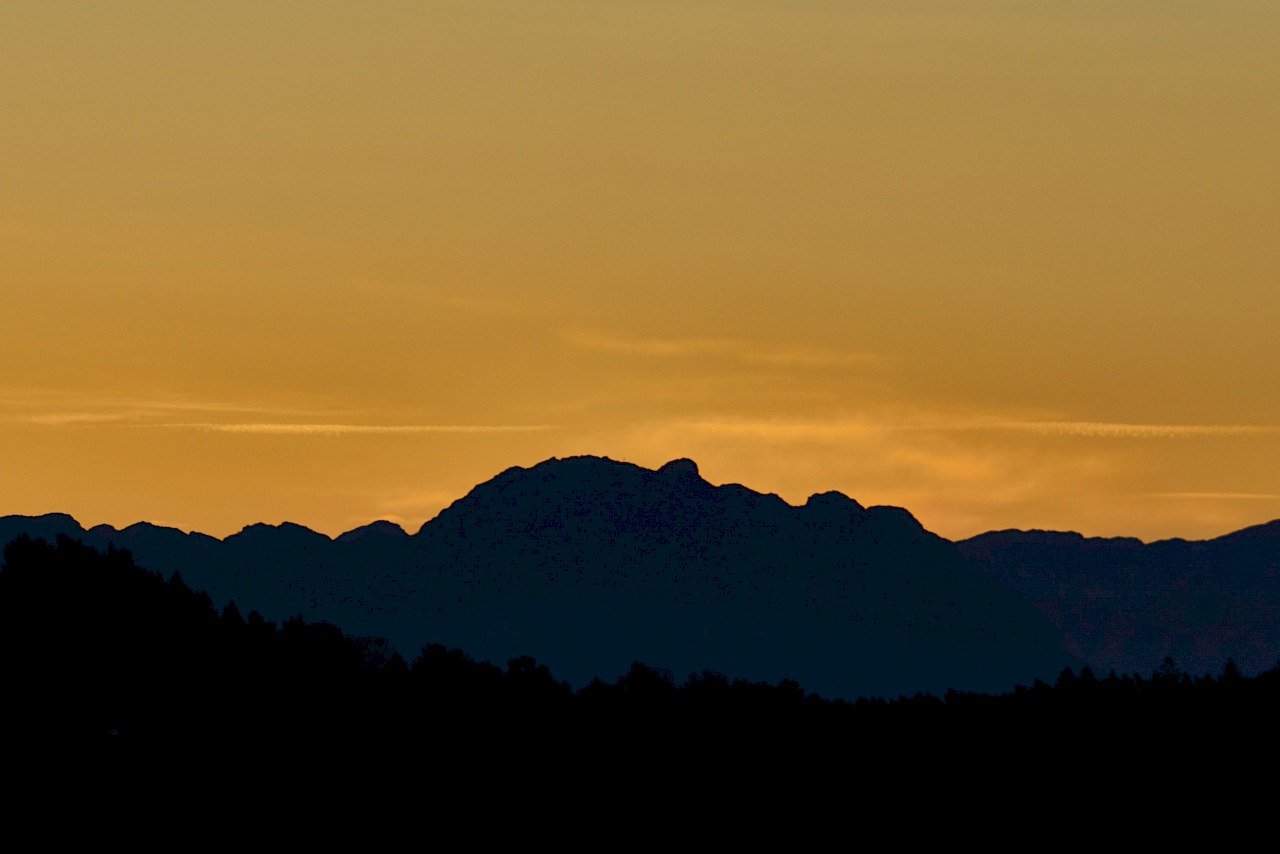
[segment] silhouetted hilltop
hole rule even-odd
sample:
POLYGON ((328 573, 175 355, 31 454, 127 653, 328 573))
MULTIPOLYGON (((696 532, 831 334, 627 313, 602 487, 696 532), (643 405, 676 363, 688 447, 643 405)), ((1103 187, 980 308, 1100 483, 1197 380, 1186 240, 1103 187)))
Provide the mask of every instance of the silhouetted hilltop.
POLYGON ((701 478, 691 460, 674 461, 656 471, 606 459, 578 457, 509 470, 479 486, 422 528, 417 537, 435 566, 448 567, 434 600, 449 637, 480 655, 500 657, 505 649, 526 648, 575 683, 624 665, 622 651, 681 673, 708 667, 753 678, 795 678, 813 689, 839 697, 987 683, 984 674, 1029 672, 1066 661, 1055 652, 1057 637, 1014 596, 966 566, 949 542, 926 532, 904 509, 862 506, 828 492, 798 508, 738 485, 713 486, 701 478), (617 650, 587 639, 617 637, 617 650))
POLYGON ((1072 652, 1101 671, 1140 672, 1169 655, 1190 673, 1217 672, 1232 657, 1244 671, 1254 673, 1273 667, 1280 657, 1280 524, 1278 520, 1207 541, 1166 540, 1145 544, 1135 538, 1086 538, 1076 533, 1010 530, 983 534, 956 544, 967 558, 1034 605, 1062 631, 1072 652))
MULTIPOLYGON (((409 538, 387 524, 368 526, 333 540, 296 525, 253 525, 223 541, 144 526, 87 533, 66 516, 40 523, 98 545, 130 548, 142 565, 166 573, 179 569, 192 586, 279 620, 296 613, 338 624, 351 634, 388 637, 398 649, 414 650, 426 641, 461 647, 480 660, 532 655, 575 685, 618 676, 636 659, 679 673, 713 670, 754 680, 792 679, 827 696, 849 697, 963 689, 996 690, 1040 676, 1050 677, 1073 659, 1061 652, 1061 638, 1041 615, 988 575, 973 569, 950 543, 924 530, 905 509, 863 506, 834 492, 813 496, 801 508, 737 485, 711 486, 688 460, 676 460, 655 471, 603 458, 577 457, 510 469, 481 484, 409 538)), ((0 519, 0 533, 15 534, 35 520, 0 519)))
POLYGON ((379 520, 365 526, 351 530, 339 536, 335 541, 345 543, 353 542, 364 539, 387 538, 400 542, 409 536, 407 532, 397 524, 383 520, 379 520))

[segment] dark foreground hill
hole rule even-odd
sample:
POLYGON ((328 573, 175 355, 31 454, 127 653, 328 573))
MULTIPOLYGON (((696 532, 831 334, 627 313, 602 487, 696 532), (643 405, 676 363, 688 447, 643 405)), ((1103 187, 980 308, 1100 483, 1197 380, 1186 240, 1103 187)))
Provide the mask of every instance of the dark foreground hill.
POLYGON ((98 546, 128 547, 144 567, 166 574, 179 570, 190 586, 278 621, 298 613, 341 626, 350 634, 383 636, 405 651, 431 641, 467 650, 474 658, 498 661, 529 654, 575 686, 624 674, 635 660, 682 674, 708 669, 754 681, 793 680, 828 697, 891 696, 949 689, 992 691, 1054 675, 1073 660, 1050 623, 1013 592, 966 562, 952 544, 926 531, 901 508, 864 507, 836 492, 813 496, 800 508, 734 484, 716 488, 702 479, 691 461, 675 461, 656 471, 596 457, 578 457, 507 470, 451 506, 412 537, 384 522, 331 539, 296 525, 254 525, 224 540, 145 525, 84 531, 68 516, 0 519, 0 537, 66 534, 98 546))
POLYGON ((1183 669, 1196 674, 1218 672, 1231 658, 1248 674, 1270 669, 1280 658, 1280 520, 1206 541, 1166 540, 1145 544, 1134 538, 1084 538, 1080 534, 1043 531, 1003 531, 984 534, 956 544, 963 555, 1042 611, 1064 635, 1071 651, 1101 672, 1146 672, 1154 663, 1171 656, 1183 669))
POLYGON ((9 776, 44 805, 79 810, 101 804, 157 823, 156 795, 196 803, 177 814, 186 826, 202 808, 212 824, 251 828, 245 810, 266 811, 296 834, 306 823, 331 834, 336 819, 358 817, 365 833, 400 815, 469 833, 527 833, 539 816, 521 817, 535 801, 544 817, 569 822, 602 813, 649 827, 655 810, 678 809, 715 826, 715 834, 753 835, 779 814, 788 826, 817 810, 847 824, 898 830, 915 820, 955 833, 949 810, 976 817, 1019 824, 1029 808, 1060 817, 1067 800, 1164 804, 1191 793, 1202 804, 1204 780, 1233 795, 1270 760, 1274 717, 1280 706, 1280 669, 1250 679, 1229 666, 1218 678, 1192 678, 1167 666, 1150 677, 1097 678, 1086 669, 996 695, 951 692, 892 700, 827 701, 788 681, 771 686, 702 673, 682 682, 638 662, 613 682, 596 681, 575 691, 530 657, 511 659, 504 669, 439 646, 425 646, 412 662, 371 659, 336 627, 295 618, 278 625, 227 605, 219 615, 208 595, 135 566, 127 551, 100 552, 64 537, 56 545, 21 537, 6 547, 0 573, 0 746, 9 776), (387 807, 398 791, 407 801, 399 811, 387 807), (58 805, 58 791, 75 794, 58 805))

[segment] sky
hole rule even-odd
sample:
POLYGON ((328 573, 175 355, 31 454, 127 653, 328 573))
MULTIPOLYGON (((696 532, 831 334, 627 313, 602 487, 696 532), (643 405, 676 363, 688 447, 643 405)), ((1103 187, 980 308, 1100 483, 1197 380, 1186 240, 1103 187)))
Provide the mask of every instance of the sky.
POLYGON ((550 458, 592 453, 649 467, 687 456, 711 483, 740 483, 794 503, 836 489, 863 503, 907 506, 929 530, 953 539, 1010 527, 1076 530, 1088 535, 1205 538, 1280 517, 1280 5, 1273 0, 1013 2, 958 0, 472 0, 183 4, 121 1, 0 4, 0 514, 72 513, 83 525, 149 522, 225 536, 251 523, 292 521, 332 535, 381 518, 415 529, 482 480, 550 458))

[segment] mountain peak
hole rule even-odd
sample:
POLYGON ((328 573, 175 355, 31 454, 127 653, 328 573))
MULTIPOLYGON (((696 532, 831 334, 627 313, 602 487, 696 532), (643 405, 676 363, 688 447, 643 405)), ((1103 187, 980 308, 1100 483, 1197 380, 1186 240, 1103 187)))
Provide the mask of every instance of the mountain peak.
POLYGON ((891 520, 903 529, 913 531, 925 531, 923 526, 910 511, 905 508, 891 505, 877 505, 869 507, 867 513, 885 520, 891 520))
POLYGON ((829 491, 824 493, 812 494, 806 501, 805 507, 859 512, 864 511, 864 507, 855 500, 837 491, 829 491))
POLYGON ((698 466, 693 460, 686 458, 680 458, 669 462, 660 467, 657 471, 660 474, 672 477, 700 477, 698 466))
POLYGON ((335 541, 346 543, 372 536, 379 537, 403 538, 408 536, 407 532, 398 524, 385 520, 379 520, 346 532, 337 537, 335 541))
POLYGON ((273 533, 284 534, 298 540, 320 540, 329 541, 330 537, 299 524, 286 521, 278 525, 266 523, 254 523, 246 526, 239 532, 227 538, 229 540, 267 536, 273 533))
POLYGON ((19 520, 39 522, 52 525, 66 525, 78 528, 83 528, 75 518, 68 514, 64 513, 48 513, 34 516, 17 514, 4 517, 2 518, 6 520, 19 520))

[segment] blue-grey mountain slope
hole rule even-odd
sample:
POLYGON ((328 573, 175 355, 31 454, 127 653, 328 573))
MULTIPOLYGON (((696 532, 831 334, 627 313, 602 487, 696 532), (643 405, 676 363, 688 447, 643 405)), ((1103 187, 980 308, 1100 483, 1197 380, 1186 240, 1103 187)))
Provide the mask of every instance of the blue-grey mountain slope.
POLYGON ((1185 671, 1197 674, 1218 673, 1230 658, 1246 673, 1257 673, 1275 666, 1280 656, 1280 524, 1279 520, 1206 541, 1166 540, 1146 544, 1134 538, 1086 538, 1077 533, 1014 530, 985 533, 956 545, 975 564, 1032 603, 1062 631, 1071 651, 1101 672, 1148 673, 1168 655, 1185 671))
POLYGON ((596 676, 612 681, 637 659, 680 675, 706 669, 755 680, 796 679, 808 690, 843 698, 958 689, 1000 691, 1079 662, 1063 651, 1061 635, 1018 595, 968 563, 951 543, 926 531, 904 509, 862 506, 836 492, 813 496, 800 508, 736 485, 716 487, 701 479, 692 461, 674 461, 656 471, 597 457, 577 457, 510 469, 473 490, 411 536, 384 522, 331 539, 298 526, 252 526, 224 541, 146 525, 82 532, 70 517, 0 520, 0 539, 34 527, 59 528, 88 542, 132 549, 140 564, 167 574, 179 569, 189 585, 277 620, 301 611, 308 618, 330 620, 352 634, 385 636, 410 656, 425 641, 459 646, 475 657, 497 660, 529 654, 577 686, 596 676))

